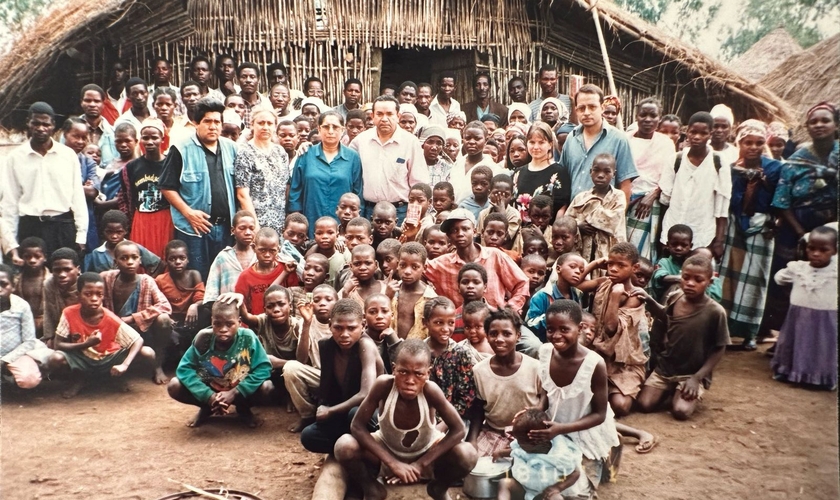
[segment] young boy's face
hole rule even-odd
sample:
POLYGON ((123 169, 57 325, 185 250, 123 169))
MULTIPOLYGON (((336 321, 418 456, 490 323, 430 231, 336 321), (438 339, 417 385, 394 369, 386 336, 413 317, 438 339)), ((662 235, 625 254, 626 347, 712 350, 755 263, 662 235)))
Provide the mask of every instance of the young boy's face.
POLYGON ((20 257, 24 262, 25 267, 30 270, 40 270, 44 265, 46 260, 45 258, 43 249, 39 247, 30 247, 23 250, 20 257))
POLYGON ((334 317, 330 321, 330 328, 333 340, 337 343, 342 350, 346 351, 350 349, 359 341, 364 329, 364 320, 353 314, 347 314, 334 317))
POLYGON ((279 241, 275 238, 265 237, 261 237, 256 240, 255 247, 256 256, 260 267, 265 268, 273 267, 277 261, 277 257, 280 251, 279 241))
POLYGON ((505 244, 507 233, 507 227, 503 222, 494 220, 485 223, 485 227, 483 232, 484 244, 488 247, 500 248, 505 244))
POLYGON ((473 270, 469 270, 464 272, 459 280, 459 292, 463 298, 465 303, 483 299, 486 288, 486 284, 478 271, 473 270))
POLYGON ((175 247, 166 252, 166 260, 168 272, 175 274, 180 274, 184 272, 189 261, 188 257, 187 248, 175 247))
POLYGON ((448 193, 446 189, 434 189, 433 192, 433 196, 432 205, 437 213, 447 210, 449 210, 454 202, 454 200, 448 193))
POLYGON ((238 141, 241 134, 241 129, 238 125, 230 123, 223 123, 221 131, 221 136, 235 142, 238 141))
POLYGON ((103 282, 98 282, 96 283, 86 283, 80 292, 79 299, 82 309, 90 313, 101 310, 105 291, 105 286, 103 282))
POLYGON ((523 256, 528 255, 535 254, 539 254, 544 258, 548 258, 548 244, 543 240, 536 239, 526 242, 523 246, 523 256))
POLYGON ((363 119, 357 118, 352 118, 347 121, 346 130, 348 137, 351 141, 360 133, 365 130, 365 124, 363 119))
POLYGON ((99 165, 101 161, 101 150, 98 145, 94 144, 89 144, 83 149, 83 153, 94 161, 96 165, 99 165))
POLYGON ((573 346, 577 345, 579 336, 580 324, 575 322, 566 314, 559 314, 555 313, 546 315, 546 337, 548 342, 552 344, 555 350, 561 353, 566 351, 573 346))
POLYGON ((709 140, 711 133, 709 126, 705 123, 697 122, 688 127, 687 134, 688 141, 691 148, 703 148, 709 140))
POLYGON ((114 257, 115 263, 121 274, 130 275, 134 275, 138 272, 141 262, 141 258, 139 248, 135 245, 124 245, 114 252, 114 257))
POLYGON ((463 314, 464 328, 464 333, 472 344, 479 344, 487 338, 484 328, 484 321, 487 314, 487 309, 470 314, 463 314))
POLYGON ((328 266, 325 266, 322 262, 311 259, 306 259, 304 266, 303 275, 302 277, 304 288, 311 291, 316 286, 324 282, 328 273, 328 266))
POLYGON ((141 130, 141 142, 147 154, 157 154, 161 152, 161 146, 163 138, 160 132, 156 128, 150 127, 146 127, 141 130))
POLYGON ((230 229, 237 243, 246 246, 250 246, 253 242, 255 236, 256 228, 255 218, 245 216, 238 219, 234 227, 230 229))
POLYGON ((510 183, 503 181, 497 181, 492 187, 490 194, 490 199, 491 203, 498 205, 504 202, 505 205, 509 205, 512 197, 512 187, 510 183))
POLYGON ((291 303, 286 293, 281 291, 275 291, 264 295, 264 309, 267 316, 272 323, 279 325, 285 324, 288 320, 291 312, 291 303))
MULTIPOLYGON (((365 319, 368 329, 376 333, 380 333, 389 328, 392 320, 392 312, 390 302, 386 297, 378 297, 369 300, 365 310, 365 319)), ((379 340, 377 337, 375 340, 379 340)))
POLYGON ((461 250, 468 248, 474 244, 475 227, 471 221, 467 220, 456 221, 449 229, 447 236, 454 247, 461 250))
POLYGON ((448 307, 437 307, 432 310, 428 321, 424 320, 423 324, 428 329, 429 335, 436 343, 443 345, 447 344, 454 330, 455 320, 455 309, 448 307))
POLYGON ((53 275, 53 277, 59 287, 65 290, 76 285, 77 279, 80 273, 80 268, 74 264, 72 260, 68 259, 57 259, 53 261, 51 270, 53 275))
POLYGON ((308 137, 311 130, 311 125, 309 121, 305 120, 300 121, 296 122, 296 127, 298 134, 298 143, 304 142, 308 142, 308 137))
POLYGON ((615 166, 614 161, 603 159, 599 159, 594 161, 591 167, 590 172, 591 178, 593 183, 596 188, 603 188, 610 185, 613 179, 615 166))
POLYGON ((327 323, 333 307, 338 300, 336 292, 333 290, 320 289, 313 292, 312 302, 314 311, 314 315, 317 320, 322 323, 327 323))
POLYGON ((307 239, 308 228, 305 224, 298 222, 287 222, 283 235, 284 239, 289 242, 294 246, 300 248, 303 246, 307 239))
POLYGON ((295 150, 299 142, 299 136, 297 129, 294 125, 283 125, 278 127, 277 134, 278 144, 287 151, 295 150))
POLYGON ((374 210, 372 220, 374 231, 379 238, 383 239, 392 237, 396 224, 396 211, 385 210, 380 208, 374 210))
POLYGON ((457 139, 451 138, 447 138, 444 147, 444 151, 449 158, 454 160, 458 155, 458 151, 460 148, 460 143, 457 139))
POLYGON ((489 192, 490 180, 486 175, 480 174, 473 174, 471 177, 471 184, 473 196, 477 199, 485 199, 489 196, 489 192))
POLYGON ((137 144, 137 138, 126 132, 120 132, 116 134, 114 139, 115 143, 115 147, 121 158, 124 160, 130 159, 133 155, 134 150, 137 144))
POLYGON ((316 224, 314 238, 319 249, 326 251, 334 248, 338 231, 337 224, 333 221, 323 221, 316 224))
POLYGON ((540 207, 532 205, 529 206, 528 212, 532 223, 544 232, 547 227, 552 216, 551 207, 540 207))
POLYGON ((607 271, 608 277, 613 284, 621 283, 625 283, 631 278, 638 266, 638 263, 633 263, 629 258, 624 255, 609 253, 607 260, 607 271))
POLYGON ((231 344, 238 330, 239 320, 239 316, 238 311, 231 309, 214 312, 212 315, 212 326, 213 332, 216 338, 216 346, 227 346, 231 344))
POLYGON ((680 288, 683 290, 685 297, 691 300, 702 297, 711 281, 712 276, 708 269, 704 269, 700 266, 683 266, 680 277, 680 288))
POLYGON ((506 319, 500 319, 491 322, 489 330, 487 332, 487 338, 490 345, 496 355, 501 357, 508 355, 515 350, 516 345, 522 333, 516 329, 511 321, 506 319))
POLYGON ((676 259, 681 260, 687 257, 691 250, 692 244, 692 239, 688 234, 674 233, 668 237, 667 243, 667 247, 671 255, 676 259))
POLYGON ((429 375, 431 361, 427 355, 420 353, 413 355, 407 354, 398 354, 393 368, 394 382, 401 397, 408 399, 413 399, 422 392, 429 375))
POLYGON ((422 278, 425 264, 425 260, 419 255, 412 253, 401 253, 398 268, 398 274, 404 285, 414 284, 422 278))
POLYGON ((372 238, 366 227, 355 225, 357 226, 348 226, 345 230, 345 242, 348 250, 352 250, 357 246, 361 244, 372 244, 372 238))
POLYGON ((573 251, 577 244, 577 230, 573 231, 567 228, 555 226, 552 229, 552 246, 555 252, 559 255, 573 251))
POLYGON ((358 252, 353 255, 351 259, 350 266, 351 271, 356 278, 360 281, 364 281, 372 279, 376 270, 379 268, 375 256, 375 252, 370 252, 358 252))
POLYGON ((384 276, 389 276, 398 267, 399 259, 398 255, 392 251, 378 250, 377 249, 376 254, 377 261, 384 276))
POLYGON ((408 203, 412 204, 412 203, 421 205, 421 218, 425 216, 428 210, 430 204, 430 200, 423 191, 418 189, 414 189, 409 192, 408 203))
POLYGON ((426 236, 425 246, 428 258, 432 259, 444 254, 449 250, 449 244, 447 236, 441 230, 431 230, 426 236))
POLYGON ((557 264, 556 268, 559 278, 571 286, 575 286, 579 285, 583 278, 583 271, 586 265, 586 261, 582 257, 574 256, 570 256, 564 260, 562 264, 557 264))
POLYGON ((581 338, 586 346, 591 345, 594 340, 595 333, 596 329, 596 321, 593 315, 588 314, 584 314, 582 321, 580 324, 580 340, 581 338))
POLYGON ((522 267, 523 272, 525 273, 529 280, 529 287, 532 294, 541 286, 544 284, 547 272, 545 265, 541 265, 529 262, 522 267))
POLYGON ((0 298, 4 299, 8 299, 11 294, 13 289, 11 276, 9 276, 7 272, 0 271, 0 298))
POLYGON ((652 266, 648 264, 643 264, 640 262, 637 270, 633 274, 631 281, 635 287, 646 288, 651 278, 652 278, 653 270, 652 266))
POLYGON ((680 129, 679 125, 675 122, 671 121, 661 121, 657 128, 657 131, 669 137, 673 141, 675 145, 678 143, 680 136, 680 129))
POLYGON ((352 219, 359 216, 360 210, 359 203, 354 198, 342 196, 339 201, 336 211, 336 215, 343 225, 344 225, 352 219))
POLYGON ((113 249, 116 244, 124 240, 127 233, 127 231, 123 224, 118 222, 110 222, 105 225, 103 233, 109 247, 113 249))

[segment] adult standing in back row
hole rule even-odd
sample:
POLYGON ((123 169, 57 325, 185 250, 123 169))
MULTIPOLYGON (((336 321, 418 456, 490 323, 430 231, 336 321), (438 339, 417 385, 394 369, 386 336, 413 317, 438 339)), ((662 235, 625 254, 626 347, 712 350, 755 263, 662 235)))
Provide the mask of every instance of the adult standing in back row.
POLYGON ((562 151, 559 163, 568 170, 571 178, 571 199, 581 192, 588 190, 594 186, 590 174, 592 159, 599 154, 608 153, 614 157, 616 166, 615 183, 625 194, 628 205, 630 200, 632 182, 638 176, 626 135, 621 131, 607 124, 602 117, 604 93, 600 88, 590 83, 581 87, 575 96, 575 111, 581 124, 569 134, 562 151))
POLYGON ((368 219, 372 217, 374 206, 381 201, 388 201, 397 208, 398 225, 402 223, 406 215, 408 196, 411 186, 418 183, 429 183, 430 179, 429 172, 420 143, 414 135, 398 127, 397 122, 399 103, 395 98, 388 96, 378 96, 373 103, 373 119, 374 127, 361 133, 351 142, 350 147, 358 152, 361 159, 363 178, 363 199, 362 216, 368 219))

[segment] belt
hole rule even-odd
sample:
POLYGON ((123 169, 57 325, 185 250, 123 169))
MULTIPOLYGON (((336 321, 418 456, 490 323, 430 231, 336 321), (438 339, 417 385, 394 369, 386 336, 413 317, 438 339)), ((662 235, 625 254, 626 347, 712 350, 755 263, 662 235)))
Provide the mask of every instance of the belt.
MULTIPOLYGON (((407 206, 408 203, 403 201, 398 201, 396 202, 389 202, 392 203, 396 208, 400 208, 406 206, 407 206)), ((373 202, 365 200, 364 203, 366 207, 375 207, 375 205, 379 202, 373 202)))
POLYGON ((228 224, 229 220, 227 217, 218 217, 214 218, 210 218, 209 221, 212 225, 223 225, 228 224))
POLYGON ((53 216, 39 215, 41 216, 34 216, 26 215, 20 217, 25 218, 37 219, 41 222, 58 222, 73 221, 74 219, 72 212, 65 212, 65 213, 53 216))

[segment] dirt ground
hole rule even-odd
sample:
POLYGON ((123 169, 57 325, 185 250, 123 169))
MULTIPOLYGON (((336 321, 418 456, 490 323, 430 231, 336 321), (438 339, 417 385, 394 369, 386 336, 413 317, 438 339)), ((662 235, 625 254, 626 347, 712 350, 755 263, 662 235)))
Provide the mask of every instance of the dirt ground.
MULTIPOLYGON (((216 419, 195 431, 184 426, 196 410, 168 399, 164 389, 153 385, 139 366, 129 379, 128 393, 110 381, 66 401, 59 394, 66 384, 60 381, 48 382, 32 393, 3 387, 1 413, 0 497, 7 499, 155 499, 186 489, 169 480, 204 488, 221 487, 246 491, 268 500, 302 500, 310 497, 322 457, 304 451, 296 436, 285 431, 295 417, 276 407, 255 409, 262 426, 251 431, 232 419, 216 419)), ((667 414, 631 415, 624 422, 651 431, 662 441, 651 454, 638 455, 627 441, 618 481, 599 490, 601 500, 647 499, 830 499, 839 497, 838 474, 837 396, 835 392, 816 392, 771 381, 767 358, 759 353, 729 352, 715 374, 715 382, 692 421, 678 423, 667 414)), ((422 487, 391 487, 389 498, 409 500, 424 497, 422 487)))

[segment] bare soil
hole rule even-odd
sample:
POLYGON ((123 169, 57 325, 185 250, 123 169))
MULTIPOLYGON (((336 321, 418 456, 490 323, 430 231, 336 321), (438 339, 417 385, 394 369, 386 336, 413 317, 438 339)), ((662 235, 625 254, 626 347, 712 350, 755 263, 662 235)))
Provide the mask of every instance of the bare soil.
MULTIPOLYGON (((198 430, 185 427, 196 410, 169 399, 164 388, 152 384, 143 366, 128 374, 129 392, 123 392, 123 383, 109 380, 67 401, 60 396, 67 382, 50 380, 34 391, 26 392, 4 385, 0 413, 0 497, 7 499, 157 499, 185 489, 183 483, 202 488, 226 488, 250 492, 265 500, 302 500, 310 497, 323 457, 304 451, 297 436, 285 430, 297 418, 280 407, 255 408, 262 425, 250 430, 232 418, 215 418, 198 430)), ((831 499, 840 497, 838 465, 837 393, 808 390, 772 381, 767 358, 760 353, 728 352, 715 375, 714 384, 691 421, 677 422, 667 413, 629 416, 624 422, 651 431, 661 440, 657 448, 648 455, 636 454, 630 441, 626 442, 618 482, 600 488, 600 500, 661 499, 831 499)), ((424 497, 424 487, 391 487, 389 498, 409 500, 424 497)))

